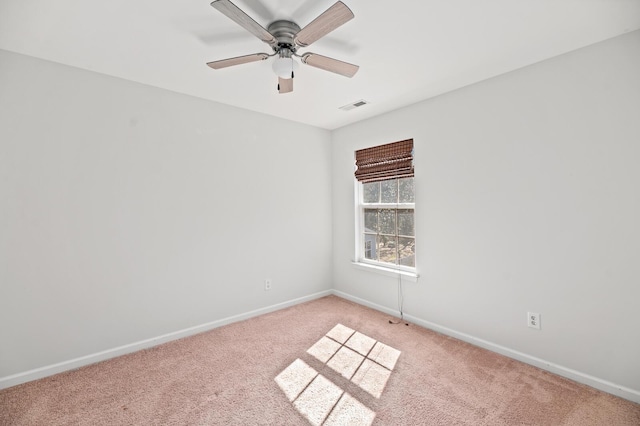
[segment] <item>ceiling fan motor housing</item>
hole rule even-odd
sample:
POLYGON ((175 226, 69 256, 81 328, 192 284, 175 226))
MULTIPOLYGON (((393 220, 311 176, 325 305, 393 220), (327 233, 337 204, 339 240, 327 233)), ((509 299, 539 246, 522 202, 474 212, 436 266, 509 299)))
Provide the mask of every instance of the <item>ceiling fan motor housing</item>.
POLYGON ((267 30, 276 38, 278 42, 277 46, 273 46, 274 51, 278 53, 282 48, 290 50, 293 54, 296 50, 296 46, 294 42, 295 35, 300 31, 300 27, 295 22, 284 20, 277 20, 270 24, 267 30))

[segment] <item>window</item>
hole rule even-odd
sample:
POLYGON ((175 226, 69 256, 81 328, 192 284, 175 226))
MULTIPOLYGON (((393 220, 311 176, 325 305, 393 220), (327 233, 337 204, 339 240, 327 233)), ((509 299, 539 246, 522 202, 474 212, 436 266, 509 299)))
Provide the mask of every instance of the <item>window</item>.
POLYGON ((413 167, 413 140, 408 140, 362 150, 356 152, 357 206, 357 216, 358 230, 356 246, 358 262, 367 263, 411 271, 415 271, 415 226, 414 215, 415 205, 413 167))

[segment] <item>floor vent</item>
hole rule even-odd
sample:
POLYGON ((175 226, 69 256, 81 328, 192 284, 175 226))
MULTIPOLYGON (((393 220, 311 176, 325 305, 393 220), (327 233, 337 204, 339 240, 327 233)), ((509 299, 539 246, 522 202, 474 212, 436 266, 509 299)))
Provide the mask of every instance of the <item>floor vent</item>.
POLYGON ((365 105, 369 103, 368 101, 363 100, 359 100, 354 102, 343 106, 338 109, 340 109, 346 111, 348 111, 365 105))

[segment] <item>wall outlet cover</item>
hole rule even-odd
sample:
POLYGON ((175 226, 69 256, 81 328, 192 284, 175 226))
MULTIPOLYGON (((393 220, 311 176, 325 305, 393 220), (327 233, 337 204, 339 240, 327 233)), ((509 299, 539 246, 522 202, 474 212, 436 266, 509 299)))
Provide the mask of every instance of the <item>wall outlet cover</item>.
POLYGON ((527 325, 532 328, 539 329, 541 329, 540 318, 540 313, 528 312, 527 315, 527 325))

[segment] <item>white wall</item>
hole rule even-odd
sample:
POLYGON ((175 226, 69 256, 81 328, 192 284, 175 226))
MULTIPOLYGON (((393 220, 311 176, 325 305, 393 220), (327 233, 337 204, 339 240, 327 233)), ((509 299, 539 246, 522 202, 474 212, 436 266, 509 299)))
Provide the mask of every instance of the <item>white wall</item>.
POLYGON ((640 165, 640 32, 634 32, 384 115, 337 130, 333 134, 333 217, 334 285, 337 290, 391 310, 397 307, 397 280, 354 268, 353 152, 357 149, 414 137, 415 144, 418 283, 404 283, 405 311, 410 316, 508 349, 513 354, 520 352, 531 360, 537 358, 617 386, 626 387, 640 396, 640 165), (541 312, 542 328, 539 332, 526 326, 526 311, 541 312))
POLYGON ((330 132, 0 50, 0 378, 91 354, 331 289, 331 257, 330 132), (273 290, 263 291, 263 279, 273 279, 273 290), (301 164, 300 157, 314 161, 301 164))

